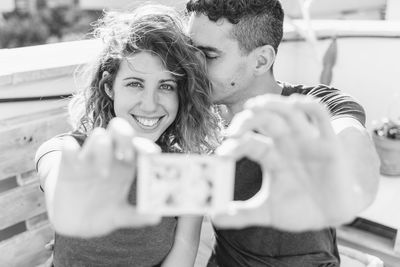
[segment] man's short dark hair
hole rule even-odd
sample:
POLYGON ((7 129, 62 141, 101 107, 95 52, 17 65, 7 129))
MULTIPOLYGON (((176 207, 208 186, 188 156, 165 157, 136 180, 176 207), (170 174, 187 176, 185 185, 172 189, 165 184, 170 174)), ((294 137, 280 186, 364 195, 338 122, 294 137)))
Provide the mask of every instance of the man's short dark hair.
POLYGON ((256 48, 265 45, 271 45, 276 53, 283 36, 283 25, 284 13, 281 4, 279 0, 190 0, 187 4, 187 11, 206 15, 210 20, 215 21, 224 18, 234 25, 231 35, 239 42, 240 47, 244 52, 249 53, 256 48))

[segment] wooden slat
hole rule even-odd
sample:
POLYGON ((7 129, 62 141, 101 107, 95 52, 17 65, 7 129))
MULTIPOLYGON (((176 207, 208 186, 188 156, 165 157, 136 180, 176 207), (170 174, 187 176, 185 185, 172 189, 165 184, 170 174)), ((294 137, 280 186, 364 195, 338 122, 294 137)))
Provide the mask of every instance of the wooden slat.
POLYGON ((56 135, 70 130, 70 127, 67 121, 67 114, 65 110, 59 108, 45 112, 41 112, 30 115, 18 117, 12 119, 0 121, 0 180, 20 173, 27 172, 35 168, 34 163, 34 156, 37 149, 43 142, 56 135))
POLYGON ((44 194, 40 191, 38 183, 34 183, 26 186, 16 188, 0 194, 0 230, 19 222, 24 221, 32 217, 40 214, 46 211, 45 205, 44 194))
POLYGON ((14 176, 18 176, 19 173, 22 173, 31 170, 35 168, 34 163, 34 158, 35 152, 37 148, 32 148, 28 149, 27 147, 25 155, 20 155, 19 157, 15 157, 6 159, 3 159, 3 161, 0 161, 0 180, 5 179, 8 177, 14 176))
POLYGON ((39 182, 39 177, 36 170, 33 169, 25 172, 20 173, 17 177, 16 176, 18 184, 21 186, 27 185, 35 182, 39 182))
POLYGON ((39 228, 44 225, 49 224, 47 213, 43 213, 28 219, 26 222, 25 221, 27 230, 33 230, 39 228))
POLYGON ((5 130, 10 127, 12 127, 16 125, 25 123, 31 121, 33 121, 49 117, 55 116, 66 113, 66 108, 64 107, 57 107, 59 108, 55 108, 43 111, 33 113, 22 116, 17 116, 0 120, 0 128, 1 130, 5 130))
POLYGON ((12 189, 17 187, 18 185, 17 178, 16 176, 13 176, 0 180, 0 194, 4 192, 12 189))
POLYGON ((53 238, 53 231, 50 225, 48 224, 32 231, 28 231, 0 243, 0 266, 15 267, 30 267, 39 265, 46 261, 50 257, 51 253, 43 247, 53 238))
POLYGON ((27 230, 26 226, 26 222, 20 222, 4 229, 0 230, 0 242, 11 238, 25 232, 27 230))

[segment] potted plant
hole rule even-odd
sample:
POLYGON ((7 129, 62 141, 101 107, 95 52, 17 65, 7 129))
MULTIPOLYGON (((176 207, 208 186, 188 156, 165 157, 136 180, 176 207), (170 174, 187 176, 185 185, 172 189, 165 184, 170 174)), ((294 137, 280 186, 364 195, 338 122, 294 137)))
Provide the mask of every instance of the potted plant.
POLYGON ((380 172, 385 175, 394 176, 400 176, 400 121, 387 119, 383 119, 381 123, 374 128, 373 133, 373 138, 377 152, 378 152, 381 162, 380 172))

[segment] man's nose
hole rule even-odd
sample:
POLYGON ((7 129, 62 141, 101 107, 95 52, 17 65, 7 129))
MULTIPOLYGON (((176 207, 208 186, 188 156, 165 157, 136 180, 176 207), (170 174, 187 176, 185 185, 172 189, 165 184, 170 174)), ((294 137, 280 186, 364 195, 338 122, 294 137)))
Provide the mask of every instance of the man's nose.
POLYGON ((149 113, 154 112, 157 110, 158 102, 158 95, 156 91, 157 90, 145 90, 142 95, 141 104, 141 109, 144 111, 149 113))

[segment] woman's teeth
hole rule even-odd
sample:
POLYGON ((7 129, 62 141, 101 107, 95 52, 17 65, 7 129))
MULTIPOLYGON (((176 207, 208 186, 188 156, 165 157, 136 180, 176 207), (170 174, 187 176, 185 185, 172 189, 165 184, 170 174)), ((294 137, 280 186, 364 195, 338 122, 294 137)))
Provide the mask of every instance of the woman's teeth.
POLYGON ((135 120, 140 124, 146 127, 152 127, 156 125, 159 121, 161 118, 162 117, 156 118, 147 118, 134 116, 135 120))

